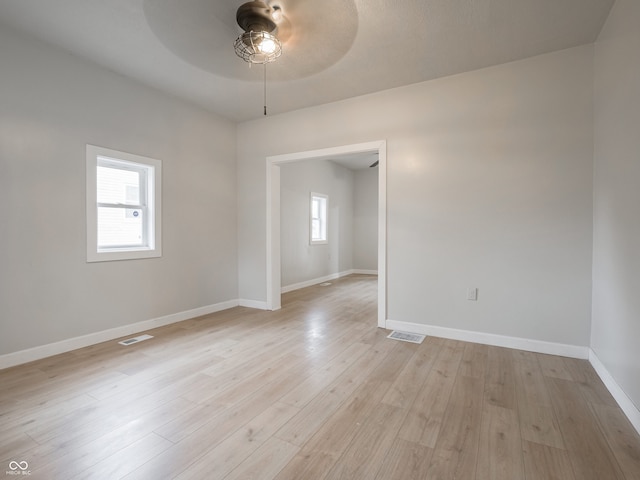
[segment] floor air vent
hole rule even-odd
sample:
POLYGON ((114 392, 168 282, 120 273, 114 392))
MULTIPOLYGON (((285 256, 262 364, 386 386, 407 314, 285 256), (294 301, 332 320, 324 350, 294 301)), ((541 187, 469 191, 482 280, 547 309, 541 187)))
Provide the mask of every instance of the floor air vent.
POLYGON ((386 337, 388 338, 408 342, 420 344, 425 339, 425 335, 422 335, 411 333, 395 331, 391 331, 393 332, 386 337))
POLYGON ((322 287, 329 286, 333 283, 329 282, 323 282, 325 283, 320 283, 319 286, 324 286, 322 287))
POLYGON ((137 337, 132 338, 118 342, 119 344, 127 346, 136 343, 152 338, 153 338, 153 336, 145 334, 137 337))

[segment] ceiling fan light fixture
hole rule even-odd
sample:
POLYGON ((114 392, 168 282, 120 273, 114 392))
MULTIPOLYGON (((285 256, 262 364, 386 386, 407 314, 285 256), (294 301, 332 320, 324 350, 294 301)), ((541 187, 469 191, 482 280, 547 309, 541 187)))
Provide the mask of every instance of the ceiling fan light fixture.
POLYGON ((237 24, 245 31, 236 39, 234 46, 235 54, 250 64, 264 64, 272 62, 282 54, 282 46, 280 40, 272 33, 278 28, 273 17, 276 12, 281 12, 279 7, 271 7, 263 1, 255 0, 241 5, 238 9, 236 15, 237 24))
POLYGON ((264 64, 264 115, 267 115, 267 83, 266 64, 275 61, 282 53, 282 45, 278 38, 273 34, 277 29, 276 19, 282 19, 280 7, 271 7, 261 0, 253 0, 241 5, 236 12, 236 18, 238 25, 245 31, 234 41, 234 49, 237 56, 241 58, 250 65, 255 64, 264 64))
POLYGON ((245 61, 252 64, 264 64, 272 62, 278 58, 282 53, 282 46, 280 41, 275 36, 268 32, 264 31, 250 31, 244 33, 237 38, 234 43, 234 48, 236 55, 245 61))

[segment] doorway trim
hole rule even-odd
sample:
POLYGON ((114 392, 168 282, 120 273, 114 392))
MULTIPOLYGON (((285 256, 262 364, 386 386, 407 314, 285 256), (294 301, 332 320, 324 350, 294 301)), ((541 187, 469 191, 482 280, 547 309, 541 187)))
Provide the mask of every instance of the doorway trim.
POLYGON ((284 164, 305 160, 324 160, 340 155, 373 152, 378 152, 378 305, 378 327, 385 328, 387 312, 386 237, 386 140, 375 141, 279 155, 270 156, 266 158, 266 267, 267 310, 277 310, 281 308, 281 267, 280 232, 280 168, 284 164))

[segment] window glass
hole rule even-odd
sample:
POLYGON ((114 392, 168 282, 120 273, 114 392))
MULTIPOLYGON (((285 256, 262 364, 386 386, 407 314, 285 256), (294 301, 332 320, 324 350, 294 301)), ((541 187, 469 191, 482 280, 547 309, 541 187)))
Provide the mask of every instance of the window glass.
POLYGON ((121 247, 132 246, 139 247, 144 245, 143 226, 145 220, 141 209, 98 207, 98 248, 121 247))
POLYGON ((120 168, 116 168, 101 166, 97 166, 97 199, 98 203, 124 204, 140 204, 140 173, 136 171, 126 170, 120 168))
POLYGON ((311 194, 310 213, 310 244, 316 244, 327 243, 327 208, 328 198, 326 195, 313 193, 311 194))

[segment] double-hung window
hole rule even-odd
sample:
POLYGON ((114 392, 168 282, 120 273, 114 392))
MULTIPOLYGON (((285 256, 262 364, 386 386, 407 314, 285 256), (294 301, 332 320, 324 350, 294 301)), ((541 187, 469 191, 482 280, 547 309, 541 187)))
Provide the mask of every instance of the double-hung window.
POLYGON ((328 196, 326 195, 312 192, 310 196, 310 243, 311 245, 328 243, 328 230, 327 226, 328 222, 328 216, 327 212, 328 202, 328 196))
POLYGON ((160 226, 161 210, 161 162, 154 159, 94 146, 87 144, 87 258, 88 262, 156 257, 161 256, 160 226))

